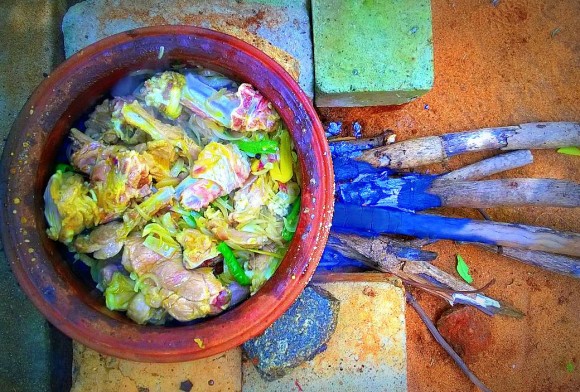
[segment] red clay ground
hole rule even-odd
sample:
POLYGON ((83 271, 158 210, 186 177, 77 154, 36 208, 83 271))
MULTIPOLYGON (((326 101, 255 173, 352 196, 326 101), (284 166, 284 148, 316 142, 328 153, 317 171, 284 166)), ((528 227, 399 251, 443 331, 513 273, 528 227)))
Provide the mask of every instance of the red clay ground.
MULTIPOLYGON (((433 19, 435 58, 435 85, 432 91, 414 102, 398 108, 320 109, 323 120, 360 121, 367 136, 389 128, 396 132, 399 140, 490 126, 508 125, 537 121, 580 121, 580 3, 576 0, 547 1, 503 0, 495 8, 486 0, 433 0, 433 19)), ((442 242, 430 247, 439 253, 438 266, 453 272, 455 254, 460 252, 471 268, 475 286, 482 286, 493 278, 497 281, 487 292, 523 310, 527 316, 521 320, 496 317, 490 320, 493 342, 490 348, 468 364, 480 379, 494 391, 580 391, 580 281, 554 274, 465 245, 442 242), (569 362, 576 366, 571 373, 565 368, 569 362)), ((412 309, 407 309, 408 385, 410 391, 466 391, 475 389, 433 339, 412 309)), ((563 230, 580 231, 580 209, 569 210, 553 208, 512 208, 487 210, 494 220, 546 226, 563 230)), ((538 177, 567 179, 580 182, 579 158, 558 154, 554 151, 534 151, 535 164, 506 173, 502 177, 538 177)), ((431 317, 436 318, 449 306, 442 301, 417 292, 421 303, 431 317)), ((455 168, 480 159, 488 154, 472 154, 429 169, 435 172, 455 168)), ((474 211, 448 210, 444 213, 478 218, 474 211)))

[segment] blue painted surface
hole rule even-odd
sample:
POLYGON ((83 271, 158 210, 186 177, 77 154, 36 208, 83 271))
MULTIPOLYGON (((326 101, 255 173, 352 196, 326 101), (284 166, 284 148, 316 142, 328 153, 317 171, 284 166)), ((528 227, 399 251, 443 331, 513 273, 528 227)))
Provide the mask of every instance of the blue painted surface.
POLYGON ((366 236, 374 236, 380 234, 397 234, 432 239, 447 239, 461 241, 488 243, 496 243, 488 238, 472 233, 465 229, 471 224, 471 219, 445 217, 434 215, 411 213, 385 207, 365 207, 340 203, 335 203, 335 208, 333 220, 333 230, 340 232, 351 233, 366 236))
POLYGON ((378 146, 374 139, 367 139, 366 141, 360 140, 355 143, 348 141, 344 141, 330 142, 329 146, 331 153, 333 159, 341 157, 346 157, 355 158, 360 155, 360 151, 361 152, 378 146))
POLYGON ((352 258, 344 256, 339 252, 327 246, 324 251, 321 259, 318 265, 317 271, 344 271, 348 270, 357 271, 367 271, 371 269, 368 266, 361 262, 352 258))
POLYGON ((409 211, 418 211, 442 206, 440 198, 427 192, 436 176, 411 174, 398 177, 393 177, 391 172, 384 171, 379 173, 367 173, 361 174, 349 182, 340 182, 336 184, 336 189, 338 200, 345 203, 363 206, 372 206, 391 207, 409 211))
POLYGON ((367 163, 354 160, 349 157, 339 157, 333 158, 333 162, 335 178, 336 183, 350 180, 362 174, 371 174, 376 175, 383 172, 390 173, 389 169, 378 169, 367 163))

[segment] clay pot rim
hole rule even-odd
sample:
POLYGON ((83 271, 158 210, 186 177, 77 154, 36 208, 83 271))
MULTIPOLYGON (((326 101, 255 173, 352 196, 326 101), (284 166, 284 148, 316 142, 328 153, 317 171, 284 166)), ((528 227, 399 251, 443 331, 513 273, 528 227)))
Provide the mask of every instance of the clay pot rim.
MULTIPOLYGON (((20 113, 11 130, 2 157, 0 185, 0 219, 4 227, 2 238, 6 254, 13 271, 23 290, 45 317, 68 336, 101 353, 137 361, 172 362, 203 358, 228 350, 261 333, 290 307, 309 281, 319 261, 329 232, 333 209, 334 183, 330 154, 322 126, 310 101, 290 75, 276 62, 254 47, 229 35, 206 29, 188 26, 157 26, 137 29, 111 36, 82 50, 60 65, 35 91, 20 113), (64 278, 71 277, 67 267, 52 262, 54 246, 38 225, 42 228, 38 177, 49 169, 39 164, 55 128, 41 128, 55 113, 56 108, 49 105, 55 94, 66 94, 68 87, 65 82, 81 68, 125 45, 136 45, 147 40, 158 40, 179 46, 181 40, 196 40, 204 44, 225 46, 224 52, 256 61, 272 77, 265 81, 263 93, 276 106, 301 150, 303 205, 311 215, 303 214, 294 240, 276 275, 254 296, 238 307, 222 315, 195 325, 170 328, 138 325, 111 314, 87 300, 88 296, 81 284, 64 278), (302 116, 292 117, 286 104, 302 116), (35 190, 30 192, 30 182, 35 182, 35 190), (259 304, 267 304, 270 308, 260 308, 259 304), (286 102, 281 101, 281 94, 285 94, 286 102)), ((58 119, 52 119, 53 125, 63 120, 66 109, 58 119)), ((165 47, 166 53, 173 49, 165 47)))

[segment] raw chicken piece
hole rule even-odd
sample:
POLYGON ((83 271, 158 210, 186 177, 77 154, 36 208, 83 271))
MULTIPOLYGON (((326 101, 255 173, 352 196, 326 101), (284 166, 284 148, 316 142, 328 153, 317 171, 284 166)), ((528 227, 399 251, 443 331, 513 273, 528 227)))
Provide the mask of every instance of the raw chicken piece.
POLYGON ((241 132, 251 132, 261 130, 268 132, 274 131, 278 123, 279 116, 269 101, 264 97, 252 86, 246 83, 240 85, 236 91, 226 88, 215 88, 207 84, 207 79, 192 73, 185 76, 186 84, 181 93, 181 104, 193 113, 200 117, 210 119, 220 126, 241 132))
POLYGON ((148 167, 144 158, 136 152, 119 146, 106 146, 92 140, 78 130, 70 130, 77 144, 81 144, 81 148, 71 155, 71 162, 77 168, 90 176, 91 188, 95 193, 99 210, 99 221, 107 222, 120 216, 133 199, 141 199, 151 193, 151 178, 148 167))
POLYGON ((123 241, 117 238, 117 231, 123 227, 123 222, 114 221, 103 225, 101 225, 92 230, 90 234, 77 236, 74 242, 74 246, 77 251, 81 253, 93 253, 93 257, 96 259, 102 260, 110 258, 118 254, 123 246, 123 241))
POLYGON ((265 176, 259 176, 239 190, 234 195, 234 211, 229 215, 232 220, 241 224, 247 223, 258 218, 260 214, 261 207, 267 204, 269 197, 269 188, 266 183, 265 176))
POLYGON ((160 286, 161 304, 171 316, 180 321, 187 321, 219 313, 229 306, 231 294, 214 275, 211 268, 199 268, 195 270, 188 270, 183 266, 181 253, 177 253, 170 259, 165 258, 143 245, 144 239, 137 234, 133 234, 126 241, 122 261, 124 267, 130 272, 135 272, 139 277, 149 274, 155 275, 160 286))
POLYGON ((215 142, 211 142, 201 151, 188 177, 177 187, 176 192, 183 207, 189 209, 198 210, 207 206, 218 197, 228 194, 243 185, 250 173, 250 165, 246 156, 242 154, 238 147, 232 144, 226 145, 215 142))

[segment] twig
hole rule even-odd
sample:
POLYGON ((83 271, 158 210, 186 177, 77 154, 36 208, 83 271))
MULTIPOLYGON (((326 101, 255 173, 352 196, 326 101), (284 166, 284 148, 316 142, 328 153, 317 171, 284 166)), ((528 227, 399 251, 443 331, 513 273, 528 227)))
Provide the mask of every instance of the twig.
POLYGON ((438 177, 433 183, 436 184, 446 181, 469 181, 479 180, 488 176, 501 172, 524 166, 533 162, 533 156, 530 150, 522 150, 518 151, 514 151, 498 155, 461 168, 438 177))
MULTIPOLYGON (((502 248, 501 255, 520 261, 527 264, 532 265, 554 272, 576 278, 580 278, 580 259, 561 255, 538 251, 509 248, 502 248)), ((499 253, 496 247, 484 244, 476 244, 479 246, 491 252, 499 253)))
MULTIPOLYGON (((394 256, 391 243, 385 242, 379 238, 369 238, 331 232, 328 247, 340 253, 347 258, 358 260, 372 268, 382 272, 389 272, 397 276, 407 283, 420 288, 447 301, 452 305, 459 303, 473 306, 489 315, 499 314, 518 318, 523 316, 522 312, 508 305, 483 294, 473 287, 465 283, 425 261, 411 260, 394 256)), ((419 251, 427 254, 431 252, 419 251)))
POLYGON ((571 122, 548 122, 546 123, 532 123, 513 126, 494 128, 485 128, 480 130, 446 134, 442 136, 432 136, 408 140, 364 151, 358 159, 377 167, 386 167, 394 169, 412 168, 420 166, 444 161, 450 157, 467 152, 495 149, 502 150, 543 149, 580 145, 580 124, 571 122))
POLYGON ((407 289, 405 293, 407 302, 412 306, 437 342, 448 354, 454 361, 461 370, 469 379, 472 383, 482 391, 487 392, 491 392, 491 390, 485 386, 469 368, 461 358, 447 342, 439 332, 433 323, 411 293, 407 289))
POLYGON ((456 207, 487 208, 502 206, 521 206, 526 205, 564 207, 580 207, 580 185, 572 182, 560 180, 527 178, 507 179, 476 181, 450 181, 439 183, 430 187, 426 192, 439 198, 442 206, 456 207))
POLYGON ((335 231, 366 236, 375 236, 379 234, 392 234, 407 235, 421 238, 442 239, 500 245, 508 247, 536 250, 580 257, 580 233, 563 232, 541 227, 475 220, 464 218, 454 218, 435 215, 410 213, 388 208, 355 206, 343 203, 336 203, 333 219, 333 227, 335 231))

